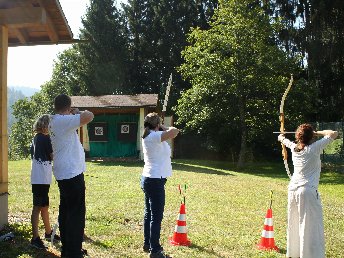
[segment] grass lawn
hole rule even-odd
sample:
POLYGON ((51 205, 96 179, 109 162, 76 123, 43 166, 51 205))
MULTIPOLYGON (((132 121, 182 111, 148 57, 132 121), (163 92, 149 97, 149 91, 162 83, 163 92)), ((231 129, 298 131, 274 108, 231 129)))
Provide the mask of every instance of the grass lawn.
MULTIPOLYGON (((161 237, 161 241, 167 253, 175 258, 190 257, 200 258, 213 257, 285 257, 286 239, 286 221, 287 189, 288 179, 282 163, 258 163, 247 167, 244 171, 238 172, 233 164, 223 162, 184 160, 173 160, 174 175, 168 181, 166 187, 166 204, 161 237), (174 247, 169 244, 168 239, 173 233, 180 204, 178 184, 187 184, 186 202, 187 212, 188 237, 192 242, 191 247, 174 247), (272 205, 274 222, 275 243, 280 249, 280 253, 259 251, 255 246, 260 240, 269 201, 270 189, 274 192, 272 205)), ((86 176, 86 199, 87 211, 84 248, 88 250, 90 257, 148 257, 142 252, 143 236, 142 229, 143 207, 143 193, 138 185, 143 163, 97 162, 88 162, 86 176)), ((9 162, 9 215, 10 225, 2 233, 11 231, 16 234, 13 242, 0 242, 0 258, 25 257, 60 257, 59 244, 45 252, 39 252, 29 247, 31 235, 30 217, 32 205, 30 178, 30 160, 9 162)), ((326 257, 343 257, 344 241, 344 175, 325 170, 322 176, 319 190, 322 195, 324 214, 326 246, 326 257)), ((58 213, 58 185, 54 182, 51 187, 50 194, 51 206, 50 204, 51 223, 55 223, 58 213)), ((40 231, 43 235, 43 226, 41 222, 40 231)))

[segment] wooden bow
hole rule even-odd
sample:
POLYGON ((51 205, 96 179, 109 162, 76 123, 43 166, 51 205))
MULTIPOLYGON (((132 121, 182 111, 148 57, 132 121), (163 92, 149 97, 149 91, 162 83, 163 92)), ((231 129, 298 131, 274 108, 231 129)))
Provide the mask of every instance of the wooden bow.
POLYGON ((162 114, 161 116, 164 121, 164 118, 168 102, 170 91, 172 84, 172 74, 171 72, 168 83, 166 90, 165 96, 162 109, 162 114))
MULTIPOLYGON (((291 88, 293 81, 293 76, 291 73, 291 77, 289 83, 289 84, 282 97, 280 107, 280 114, 279 118, 280 124, 280 131, 283 135, 285 132, 285 118, 283 108, 284 110, 284 105, 286 97, 291 88)), ((285 145, 281 142, 282 150, 282 155, 286 171, 290 179, 291 179, 291 173, 289 169, 288 162, 287 163, 288 155, 287 150, 285 145)))

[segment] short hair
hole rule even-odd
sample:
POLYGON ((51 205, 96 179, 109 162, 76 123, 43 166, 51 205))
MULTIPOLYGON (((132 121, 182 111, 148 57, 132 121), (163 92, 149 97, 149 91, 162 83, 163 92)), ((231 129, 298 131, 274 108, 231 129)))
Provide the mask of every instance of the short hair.
POLYGON ((59 94, 61 95, 56 96, 54 100, 54 104, 55 112, 63 112, 70 108, 71 106, 71 99, 68 95, 64 94, 59 94))
POLYGON ((41 132, 44 130, 42 129, 47 129, 49 125, 50 119, 50 115, 46 114, 43 115, 37 119, 33 125, 33 131, 36 132, 41 132))

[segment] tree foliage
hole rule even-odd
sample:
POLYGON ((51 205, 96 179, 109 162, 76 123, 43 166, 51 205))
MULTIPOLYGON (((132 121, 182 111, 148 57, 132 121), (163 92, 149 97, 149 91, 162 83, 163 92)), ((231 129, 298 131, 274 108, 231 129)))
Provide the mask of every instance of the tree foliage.
POLYGON ((128 44, 127 46, 128 37, 127 30, 123 16, 116 6, 115 1, 111 0, 92 0, 85 16, 82 20, 83 27, 81 30, 80 38, 86 42, 79 44, 80 58, 83 64, 82 75, 81 79, 88 95, 97 95, 116 94, 131 93, 131 88, 127 86, 128 78, 128 44))
POLYGON ((344 43, 344 1, 340 0, 298 0, 294 1, 282 0, 273 0, 269 1, 264 1, 266 9, 270 14, 281 18, 286 26, 280 32, 280 37, 281 43, 290 54, 301 53, 304 59, 305 77, 309 83, 316 86, 318 94, 314 96, 314 100, 316 107, 313 112, 309 114, 309 119, 320 121, 338 121, 344 118, 344 110, 341 108, 344 104, 344 51, 343 47, 344 43), (336 112, 331 111, 336 110, 336 112))
MULTIPOLYGON (((288 83, 289 74, 297 71, 297 60, 289 57, 283 50, 279 49, 276 43, 276 27, 280 24, 272 24, 268 16, 264 13, 262 8, 253 1, 246 0, 240 1, 230 0, 232 1, 220 1, 220 8, 215 11, 214 19, 208 30, 194 29, 189 37, 190 45, 183 52, 184 62, 180 70, 185 79, 191 82, 192 88, 183 94, 176 110, 179 117, 179 123, 184 123, 187 129, 196 130, 203 135, 208 145, 224 153, 240 151, 238 165, 243 166, 248 143, 249 147, 260 138, 270 142, 272 128, 276 127, 276 115, 280 98, 288 83)), ((302 117, 300 110, 293 115, 302 117)), ((306 89, 301 90, 306 93, 306 89)))
POLYGON ((186 130, 195 131, 203 136, 205 145, 226 155, 237 156, 243 165, 247 149, 256 150, 260 148, 272 149, 276 141, 270 132, 278 129, 278 104, 292 72, 296 75, 296 82, 287 100, 286 108, 288 128, 292 130, 298 122, 321 120, 338 120, 344 117, 343 67, 344 53, 343 43, 344 2, 339 0, 241 0, 190 0, 129 0, 118 9, 114 0, 91 0, 86 13, 82 20, 83 27, 80 36, 81 42, 58 55, 51 80, 43 85, 41 91, 30 99, 18 101, 14 106, 17 123, 13 125, 10 142, 12 157, 27 157, 32 123, 40 114, 53 112, 53 99, 57 94, 84 95, 159 93, 162 98, 170 74, 173 73, 173 87, 170 104, 175 105, 183 92, 176 109, 180 124, 186 125, 186 130))

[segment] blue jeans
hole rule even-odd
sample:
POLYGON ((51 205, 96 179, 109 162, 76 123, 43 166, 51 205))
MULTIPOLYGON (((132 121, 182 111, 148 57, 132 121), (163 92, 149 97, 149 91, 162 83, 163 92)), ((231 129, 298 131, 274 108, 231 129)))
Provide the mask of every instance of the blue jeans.
POLYGON ((167 179, 163 178, 150 178, 142 176, 141 179, 141 187, 144 193, 145 197, 144 223, 144 245, 150 246, 150 251, 153 253, 160 251, 162 248, 160 244, 160 236, 161 224, 163 217, 165 202, 165 186, 167 179))

